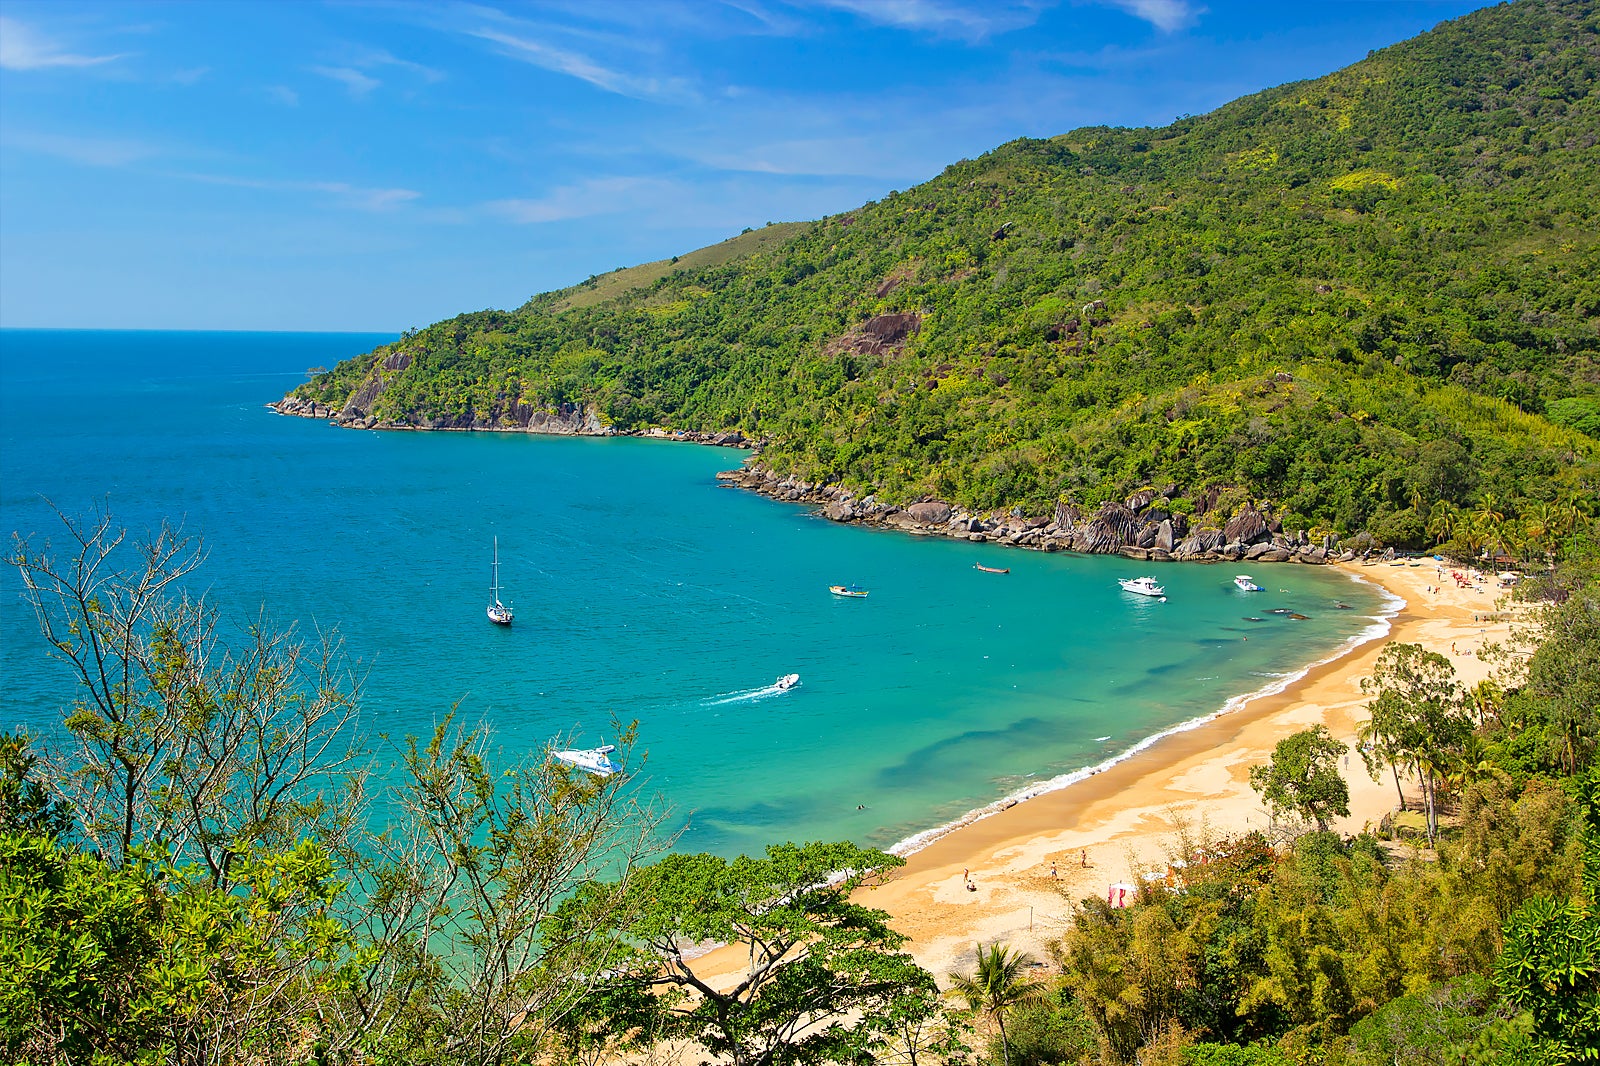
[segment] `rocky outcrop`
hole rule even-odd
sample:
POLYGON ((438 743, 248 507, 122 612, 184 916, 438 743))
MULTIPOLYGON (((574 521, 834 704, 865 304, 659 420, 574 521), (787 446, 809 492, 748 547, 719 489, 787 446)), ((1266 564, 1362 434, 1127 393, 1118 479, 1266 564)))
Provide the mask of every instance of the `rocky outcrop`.
POLYGON ((914 312, 903 312, 878 315, 869 319, 854 331, 836 339, 825 346, 824 353, 834 355, 848 350, 860 354, 880 355, 900 349, 911 335, 920 330, 922 316, 914 312))
POLYGON ((1251 506, 1248 505, 1224 526, 1223 533, 1227 543, 1256 544, 1266 537, 1271 536, 1267 520, 1251 506))
POLYGON ((1189 529, 1187 518, 1167 511, 1165 501, 1179 495, 1177 486, 1138 492, 1124 501, 1109 501, 1087 516, 1071 503, 1059 502, 1049 517, 1026 516, 1022 511, 973 513, 942 500, 924 499, 901 506, 888 505, 871 495, 860 498, 841 486, 813 484, 768 470, 759 460, 749 460, 743 468, 717 474, 720 482, 785 501, 817 505, 823 517, 836 522, 856 522, 919 535, 940 536, 1048 551, 1074 551, 1089 554, 1115 554, 1146 561, 1214 561, 1247 559, 1263 562, 1326 563, 1341 558, 1330 543, 1313 545, 1303 532, 1272 534, 1269 516, 1249 505, 1221 528, 1189 529))
MULTIPOLYGON (((553 407, 514 402, 497 405, 484 412, 448 417, 431 417, 405 421, 381 419, 368 412, 373 401, 382 391, 382 379, 374 376, 339 410, 312 400, 289 395, 269 406, 280 414, 328 420, 345 428, 372 429, 470 431, 602 436, 625 435, 758 450, 762 443, 736 430, 707 432, 670 430, 657 427, 640 431, 619 431, 605 422, 596 407, 568 403, 553 407)), ((399 360, 401 370, 411 357, 396 352, 385 359, 384 367, 399 360)))

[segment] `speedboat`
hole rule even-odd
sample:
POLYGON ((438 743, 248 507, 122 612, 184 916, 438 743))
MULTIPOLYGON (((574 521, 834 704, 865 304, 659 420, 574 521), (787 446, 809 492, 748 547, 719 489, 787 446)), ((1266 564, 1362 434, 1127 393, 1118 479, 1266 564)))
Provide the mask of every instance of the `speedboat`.
POLYGON ((1234 577, 1234 584, 1242 591, 1248 592, 1263 591, 1263 587, 1255 583, 1250 575, 1241 574, 1234 577))
POLYGON ((790 673, 777 678, 774 685, 780 690, 786 690, 791 688, 799 683, 800 678, 797 673, 790 673))
POLYGON ((1124 591, 1140 595, 1164 599, 1165 595, 1163 587, 1159 585, 1153 577, 1145 576, 1132 579, 1119 579, 1119 584, 1124 591))
POLYGON ((614 745, 603 745, 593 749, 555 751, 551 753, 551 758, 599 777, 607 777, 621 771, 622 767, 609 757, 616 750, 614 745))
POLYGON ((863 598, 868 595, 868 591, 856 585, 832 585, 828 588, 832 594, 842 597, 863 598))

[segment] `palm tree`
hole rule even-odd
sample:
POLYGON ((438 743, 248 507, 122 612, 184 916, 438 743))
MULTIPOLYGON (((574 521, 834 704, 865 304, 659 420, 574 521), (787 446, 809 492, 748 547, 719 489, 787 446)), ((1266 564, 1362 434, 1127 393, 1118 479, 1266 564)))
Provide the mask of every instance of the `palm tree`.
POLYGON ((1550 502, 1540 501, 1528 507, 1524 512, 1524 531, 1529 540, 1541 544, 1549 537, 1556 535, 1561 520, 1558 508, 1550 502))
POLYGON ((1452 536, 1460 520, 1460 510, 1447 500, 1440 500, 1434 504, 1430 511, 1426 532, 1435 537, 1435 544, 1442 543, 1452 536))
POLYGON ((980 944, 974 944, 976 967, 972 975, 950 972, 951 992, 963 998, 971 1009, 994 1017, 1001 1037, 1004 1062, 1009 1066, 1009 1044, 1005 1026, 1005 1015, 1011 1009, 1040 1001, 1047 992, 1044 982, 1024 975, 1024 970, 1036 963, 1032 956, 1024 952, 1014 952, 996 940, 986 948, 980 944))
POLYGON ((1492 492, 1486 492, 1482 496, 1474 513, 1486 528, 1491 528, 1504 520, 1504 515, 1500 508, 1500 503, 1492 492))

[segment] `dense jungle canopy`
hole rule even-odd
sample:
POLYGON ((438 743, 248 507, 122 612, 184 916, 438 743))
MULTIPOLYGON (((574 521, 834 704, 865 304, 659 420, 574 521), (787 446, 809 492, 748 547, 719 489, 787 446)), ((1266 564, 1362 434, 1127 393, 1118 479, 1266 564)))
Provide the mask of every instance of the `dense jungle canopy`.
POLYGON ((531 299, 517 310, 464 313, 314 376, 295 393, 368 425, 496 428, 526 424, 529 411, 586 409, 612 429, 737 430, 762 440, 769 468, 898 503, 932 495, 972 509, 1018 506, 1045 515, 1059 498, 1090 506, 1148 485, 1176 486, 1172 509, 1205 521, 1250 498, 1274 506, 1285 524, 1415 546, 1446 538, 1435 506, 1503 515, 1588 507, 1600 493, 1600 188, 1600 15, 1591 1, 1543 0, 1482 9, 1320 79, 1280 86, 1156 129, 1091 128, 1005 144, 913 188, 814 223, 776 225, 673 260, 620 271, 531 299))

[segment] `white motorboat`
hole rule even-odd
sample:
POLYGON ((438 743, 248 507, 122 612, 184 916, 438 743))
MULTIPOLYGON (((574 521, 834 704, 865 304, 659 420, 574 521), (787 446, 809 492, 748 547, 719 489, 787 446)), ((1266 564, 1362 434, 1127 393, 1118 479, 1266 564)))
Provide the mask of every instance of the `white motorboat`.
POLYGON ((499 596, 500 587, 498 581, 498 541, 496 536, 494 543, 494 551, 492 567, 491 601, 487 608, 487 617, 492 623, 503 626, 510 626, 513 621, 513 611, 510 606, 502 603, 499 596))
POLYGON ((1128 579, 1118 579, 1119 584, 1124 591, 1140 595, 1163 599, 1165 599, 1164 588, 1158 584, 1153 577, 1143 576, 1138 578, 1128 579))
POLYGON ((614 745, 603 745, 593 749, 553 751, 551 757, 561 762, 599 777, 607 777, 621 771, 622 767, 609 757, 616 750, 614 745))
POLYGON ((1242 591, 1250 592, 1263 591, 1263 587, 1255 583, 1250 575, 1241 574, 1234 577, 1234 584, 1242 591))
POLYGON ((774 685, 780 690, 786 690, 791 688, 799 683, 801 677, 796 673, 790 673, 777 678, 774 685))

